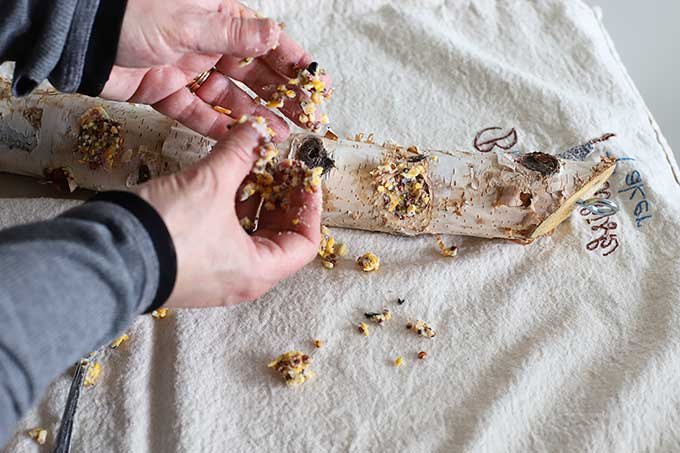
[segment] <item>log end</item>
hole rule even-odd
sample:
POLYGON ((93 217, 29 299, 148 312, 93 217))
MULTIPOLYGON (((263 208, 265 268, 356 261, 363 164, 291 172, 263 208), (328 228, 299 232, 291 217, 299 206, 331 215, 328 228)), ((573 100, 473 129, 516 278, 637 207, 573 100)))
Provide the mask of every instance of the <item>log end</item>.
POLYGON ((616 160, 612 158, 602 158, 601 162, 594 168, 591 178, 575 193, 570 197, 554 212, 545 219, 528 237, 529 240, 533 240, 539 237, 550 234, 556 227, 570 216, 577 201, 588 198, 598 188, 611 176, 615 169, 616 160))

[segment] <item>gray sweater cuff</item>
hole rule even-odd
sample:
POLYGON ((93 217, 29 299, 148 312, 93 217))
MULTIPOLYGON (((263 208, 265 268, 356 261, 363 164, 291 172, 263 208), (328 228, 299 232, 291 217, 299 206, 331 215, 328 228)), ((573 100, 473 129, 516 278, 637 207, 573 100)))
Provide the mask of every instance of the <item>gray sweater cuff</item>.
POLYGON ((49 80, 62 92, 76 92, 81 83, 81 80, 84 69, 88 47, 88 42, 90 38, 99 4, 99 0, 78 0, 65 45, 64 49, 56 66, 49 76, 49 80))
POLYGON ((55 0, 47 2, 36 0, 13 0, 14 8, 9 10, 5 18, 0 17, 0 61, 16 60, 12 90, 15 96, 27 95, 47 78, 61 92, 79 92, 91 95, 98 95, 106 82, 115 61, 120 33, 126 6, 126 0, 55 0))

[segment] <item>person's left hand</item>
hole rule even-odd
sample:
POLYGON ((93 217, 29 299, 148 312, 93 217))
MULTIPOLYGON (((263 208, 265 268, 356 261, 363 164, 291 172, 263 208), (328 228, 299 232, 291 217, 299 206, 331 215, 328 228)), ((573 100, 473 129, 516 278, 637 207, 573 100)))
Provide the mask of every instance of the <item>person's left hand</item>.
MULTIPOLYGON (((263 99, 268 100, 279 85, 296 76, 297 70, 308 66, 313 60, 302 48, 283 32, 274 20, 257 17, 254 12, 235 0, 129 0, 122 27, 116 63, 101 96, 112 100, 127 101, 152 105, 155 109, 202 134, 219 140, 227 136, 227 126, 235 122, 243 115, 264 117, 271 128, 276 132, 275 141, 284 141, 290 133, 284 120, 255 101, 229 78, 243 82, 263 99), (196 75, 213 67, 218 68, 193 95, 186 87, 196 75), (214 110, 213 105, 224 107, 232 112, 229 116, 214 110), (249 65, 242 64, 246 57, 257 57, 249 65)), ((299 102, 286 102, 280 111, 300 126, 298 118, 302 112, 299 102)))

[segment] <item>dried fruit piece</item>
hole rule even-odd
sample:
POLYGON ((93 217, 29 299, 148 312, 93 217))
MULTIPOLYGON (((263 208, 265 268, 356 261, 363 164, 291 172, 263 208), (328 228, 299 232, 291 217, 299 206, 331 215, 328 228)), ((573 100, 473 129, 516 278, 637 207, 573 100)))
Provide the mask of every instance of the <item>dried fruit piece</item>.
POLYGON ((418 356, 418 359, 422 360, 426 358, 427 354, 425 351, 420 351, 417 356, 418 356))
POLYGON ((44 445, 46 441, 47 435, 48 433, 46 429, 38 427, 39 428, 34 428, 28 431, 27 430, 27 435, 33 439, 34 441, 40 445, 44 445))
POLYGON ((129 335, 127 334, 123 334, 123 335, 119 337, 110 344, 111 349, 116 349, 123 343, 128 340, 129 340, 129 335))
POLYGON ((380 266, 380 261, 378 257, 374 254, 371 251, 357 258, 357 265, 365 272, 377 271, 380 266))
POLYGON ((311 363, 311 359, 309 355, 296 351, 289 351, 273 360, 267 366, 277 371, 288 385, 293 385, 300 384, 316 375, 313 372, 306 370, 307 366, 311 363))
POLYGON ((315 340, 314 341, 314 346, 317 348, 321 348, 323 346, 323 342, 321 340, 317 339, 315 340))

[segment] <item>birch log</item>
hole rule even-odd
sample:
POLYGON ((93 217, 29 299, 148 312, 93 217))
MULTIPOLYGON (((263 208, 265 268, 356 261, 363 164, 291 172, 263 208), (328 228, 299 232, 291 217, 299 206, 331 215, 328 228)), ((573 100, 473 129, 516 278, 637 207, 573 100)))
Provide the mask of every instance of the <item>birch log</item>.
MULTIPOLYGON (((328 139, 309 134, 296 134, 279 147, 283 156, 300 159, 313 166, 332 162, 323 182, 324 204, 323 222, 327 225, 407 235, 426 234, 449 234, 511 239, 526 242, 549 233, 572 213, 576 200, 589 198, 614 171, 615 159, 603 158, 597 163, 563 160, 541 153, 519 154, 498 152, 482 153, 429 151, 344 140, 328 139)), ((2 80, 0 87, 0 171, 46 178, 57 168, 66 171, 80 187, 97 190, 128 190, 147 179, 177 171, 192 164, 209 153, 214 142, 191 131, 147 107, 43 90, 23 98, 11 98, 8 82, 2 80), (123 145, 113 158, 111 168, 91 168, 74 152, 79 139, 81 117, 91 109, 100 106, 120 125, 123 145)))

